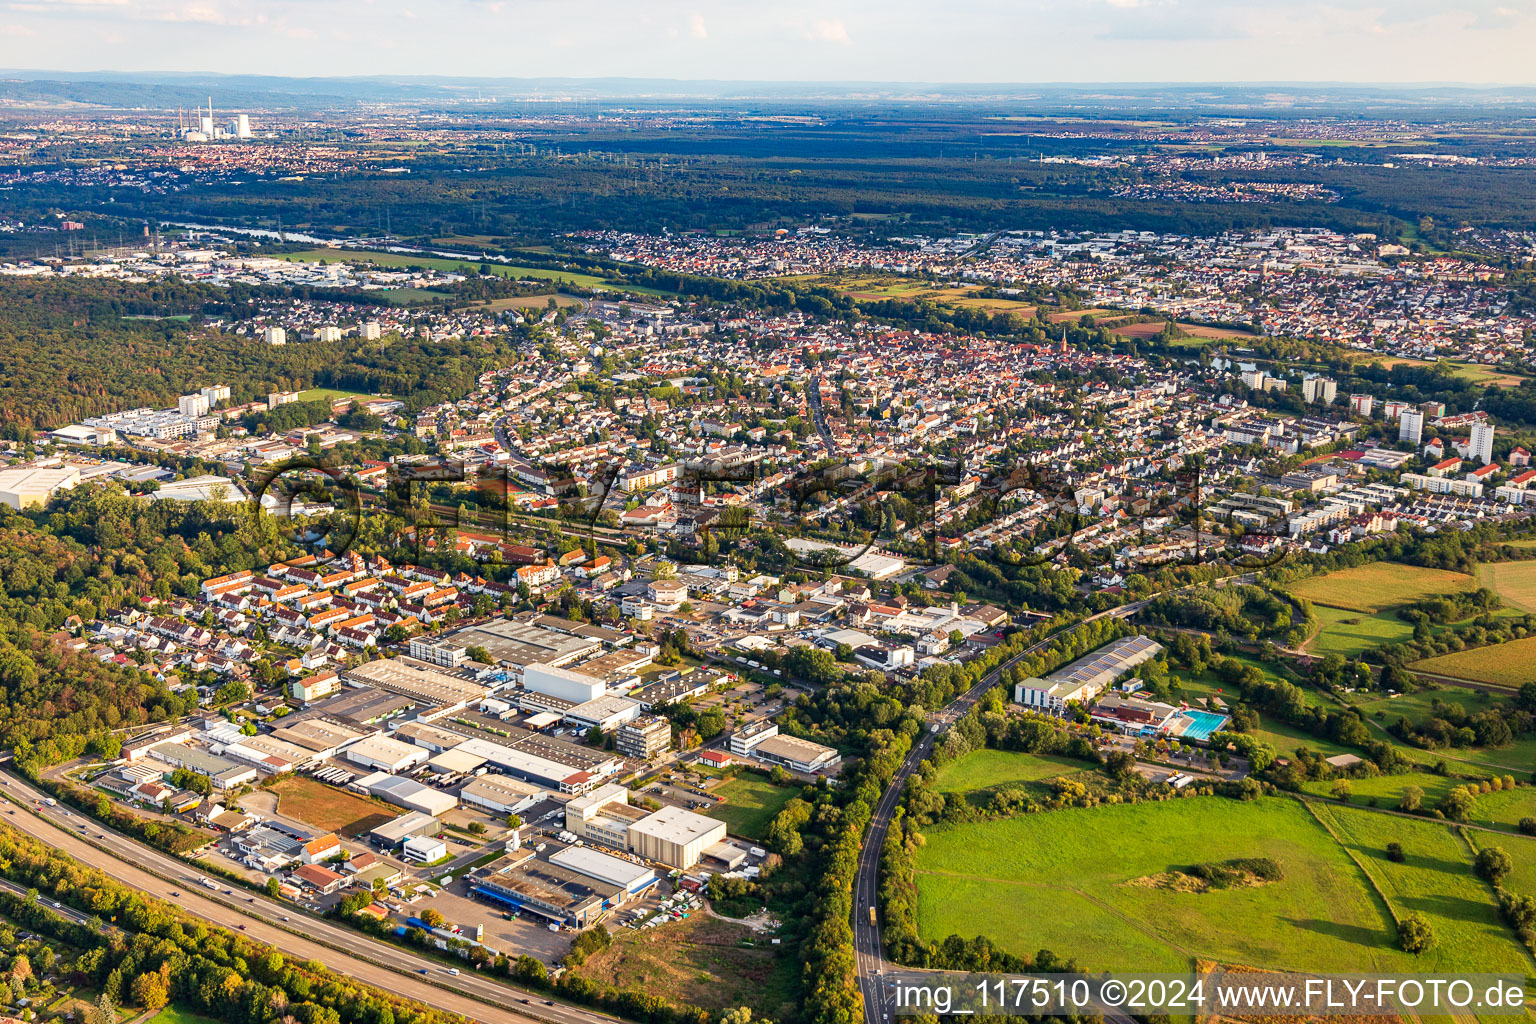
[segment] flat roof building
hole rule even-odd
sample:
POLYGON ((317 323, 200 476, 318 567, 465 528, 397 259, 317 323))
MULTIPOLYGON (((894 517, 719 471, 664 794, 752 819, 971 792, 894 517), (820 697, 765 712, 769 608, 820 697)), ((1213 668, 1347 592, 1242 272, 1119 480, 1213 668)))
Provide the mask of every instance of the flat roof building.
POLYGON ((462 804, 498 815, 507 815, 520 813, 544 799, 547 795, 545 791, 534 785, 503 775, 489 773, 470 780, 460 789, 459 798, 462 804))
POLYGON ((523 675, 523 684, 525 689, 539 693, 547 694, 580 704, 594 700, 606 694, 607 686, 603 680, 583 673, 551 664, 534 663, 526 666, 523 675))
POLYGON ((1070 702, 1089 703, 1119 678, 1157 655, 1162 649, 1161 645, 1146 636, 1139 635, 1114 641, 1042 679, 1031 678, 1015 685, 1015 701, 1035 710, 1061 715, 1070 702))
POLYGON ((411 658, 395 658, 371 661, 347 670, 343 675, 348 681, 364 683, 434 706, 462 706, 484 698, 489 690, 485 685, 411 658))
POLYGON ((367 768, 393 773, 414 767, 425 762, 430 755, 426 749, 383 735, 368 736, 352 744, 345 751, 343 756, 348 760, 367 768))
POLYGON ((474 877, 470 891, 478 898, 523 912, 531 913, 559 925, 582 928, 598 920, 612 906, 623 902, 627 892, 623 886, 603 882, 565 867, 536 859, 530 849, 509 855, 504 866, 493 865, 474 877))
POLYGON ((654 869, 589 848, 572 846, 556 852, 549 857, 549 862, 579 873, 605 884, 622 886, 628 895, 635 896, 656 883, 659 879, 654 869))
POLYGON ((758 742, 753 748, 751 754, 758 759, 804 773, 812 774, 832 768, 840 762, 840 754, 835 748, 801 738, 778 734, 758 742))
POLYGON ((725 822, 703 816, 677 806, 666 806, 629 825, 629 849, 647 859, 680 870, 687 870, 697 863, 705 849, 724 839, 727 829, 725 822))

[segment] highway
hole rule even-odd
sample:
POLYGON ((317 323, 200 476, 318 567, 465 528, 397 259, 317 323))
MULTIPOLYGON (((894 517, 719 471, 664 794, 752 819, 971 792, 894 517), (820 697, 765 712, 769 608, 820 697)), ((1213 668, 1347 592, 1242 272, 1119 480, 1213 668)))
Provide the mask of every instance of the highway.
POLYGON ((7 774, 0 794, 14 798, 14 812, 0 815, 1 821, 105 873, 125 885, 178 906, 185 913, 275 947, 289 957, 320 962, 341 975, 441 1010, 487 1024, 504 1024, 509 1021, 545 1022, 549 1024, 619 1024, 618 1018, 520 991, 465 966, 456 977, 440 962, 378 940, 271 899, 223 884, 215 891, 195 884, 201 873, 194 866, 150 848, 63 807, 40 806, 44 796, 16 776, 7 774))

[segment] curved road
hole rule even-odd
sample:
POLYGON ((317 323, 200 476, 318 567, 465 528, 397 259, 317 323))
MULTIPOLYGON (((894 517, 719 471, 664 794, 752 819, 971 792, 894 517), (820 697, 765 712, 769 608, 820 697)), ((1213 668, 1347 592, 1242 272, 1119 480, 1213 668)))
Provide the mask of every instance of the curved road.
POLYGON ((4 775, 0 794, 14 798, 0 822, 22 831, 137 890, 177 905, 188 914, 270 945, 293 958, 318 961, 342 975, 444 1011, 488 1024, 516 1021, 562 1024, 621 1024, 617 1018, 559 1002, 547 1004, 542 994, 524 993, 467 966, 455 977, 441 961, 375 939, 288 905, 239 889, 226 896, 224 883, 215 892, 194 883, 201 873, 195 866, 143 845, 67 808, 39 806, 45 796, 13 775, 4 775))
MULTIPOLYGON (((1147 606, 1152 596, 1095 614, 1056 631, 990 672, 978 683, 929 719, 929 730, 914 744, 872 812, 870 827, 860 852, 854 891, 853 927, 857 977, 864 1004, 865 1024, 886 1024, 891 1015, 883 979, 885 971, 896 969, 909 973, 921 969, 892 964, 885 960, 879 923, 871 924, 869 908, 877 908, 879 864, 891 819, 906 781, 951 725, 972 708, 987 691, 1000 683, 1003 672, 1029 655, 1058 640, 1086 624, 1105 617, 1129 618, 1147 606)), ((1252 578, 1245 573, 1175 588, 1161 593, 1174 593, 1206 587, 1220 588, 1228 583, 1252 578)), ((1117 1013, 1104 1013, 1105 1019, 1127 1024, 1129 1019, 1117 1013)))

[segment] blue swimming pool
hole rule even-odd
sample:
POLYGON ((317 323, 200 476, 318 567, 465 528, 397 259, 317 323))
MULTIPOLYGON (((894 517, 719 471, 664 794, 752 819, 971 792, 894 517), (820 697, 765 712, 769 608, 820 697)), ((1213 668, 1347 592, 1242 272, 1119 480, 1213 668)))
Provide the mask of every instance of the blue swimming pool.
POLYGON ((1180 738, 1202 742, 1208 740, 1212 733, 1219 730, 1228 721, 1229 715, 1190 709, 1181 713, 1192 721, 1180 734, 1180 738))

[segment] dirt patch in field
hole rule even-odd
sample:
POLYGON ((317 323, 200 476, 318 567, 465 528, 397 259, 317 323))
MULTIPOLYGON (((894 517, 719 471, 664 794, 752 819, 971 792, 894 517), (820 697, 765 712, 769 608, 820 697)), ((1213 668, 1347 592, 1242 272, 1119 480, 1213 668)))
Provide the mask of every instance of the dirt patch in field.
POLYGON ((400 812, 384 804, 345 792, 308 778, 294 776, 284 779, 268 788, 268 792, 275 793, 278 799, 277 811, 283 815, 322 829, 349 836, 361 835, 398 817, 400 812))
POLYGON ((754 937, 748 928, 703 914, 644 930, 614 928, 612 945, 587 959, 576 972, 592 981, 660 996, 676 1004, 701 1006, 712 1011, 747 1004, 765 1016, 779 1019, 780 1004, 792 996, 786 987, 786 973, 769 948, 741 945, 754 937))

